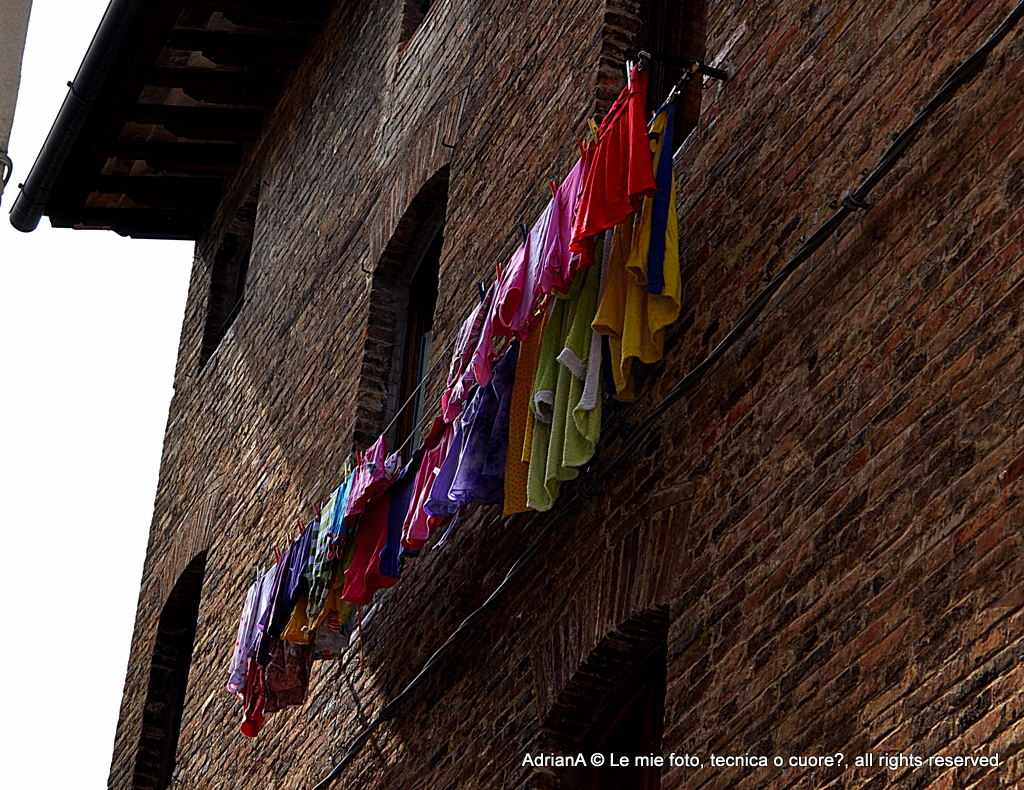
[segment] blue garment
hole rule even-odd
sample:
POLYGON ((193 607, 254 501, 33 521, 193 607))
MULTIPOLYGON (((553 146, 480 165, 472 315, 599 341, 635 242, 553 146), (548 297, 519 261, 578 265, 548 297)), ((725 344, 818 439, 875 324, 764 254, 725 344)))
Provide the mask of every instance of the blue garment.
MULTIPOLYGON (((668 215, 671 208, 671 197, 673 174, 672 146, 674 123, 674 108, 670 103, 667 107, 668 115, 664 132, 665 138, 661 149, 668 154, 660 156, 655 177, 657 192, 653 198, 652 215, 652 226, 647 269, 648 293, 662 295, 664 288, 664 264, 668 215)), ((665 111, 664 105, 659 112, 665 111)))
POLYGON ((404 524, 414 493, 416 475, 424 454, 424 449, 422 445, 414 453, 409 462, 391 484, 386 543, 379 555, 379 569, 381 574, 393 578, 399 578, 401 566, 399 557, 402 552, 401 541, 404 524))

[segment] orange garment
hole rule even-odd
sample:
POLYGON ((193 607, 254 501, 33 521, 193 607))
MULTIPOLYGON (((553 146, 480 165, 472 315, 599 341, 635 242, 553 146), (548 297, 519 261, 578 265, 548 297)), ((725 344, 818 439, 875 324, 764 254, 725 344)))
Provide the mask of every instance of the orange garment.
POLYGON ((512 395, 509 422, 509 433, 504 482, 504 516, 529 511, 526 503, 530 450, 532 439, 532 387, 539 360, 544 321, 540 321, 532 326, 529 334, 521 342, 512 395))

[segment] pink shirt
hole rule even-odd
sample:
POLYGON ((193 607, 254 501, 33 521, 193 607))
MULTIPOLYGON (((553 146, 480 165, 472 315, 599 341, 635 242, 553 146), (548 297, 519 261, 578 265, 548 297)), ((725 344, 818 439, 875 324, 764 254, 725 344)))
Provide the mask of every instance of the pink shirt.
POLYGON ((420 550, 441 520, 430 516, 423 507, 429 497, 438 470, 447 456, 454 433, 454 423, 445 423, 439 415, 435 419, 423 444, 425 451, 414 481, 414 489, 410 505, 403 528, 402 545, 409 550, 420 550))
POLYGON ((344 515, 345 523, 350 527, 355 525, 357 518, 387 485, 390 479, 397 470, 398 458, 387 458, 387 438, 382 434, 375 443, 367 450, 363 461, 357 468, 354 474, 344 515))
POLYGON ((567 293, 575 273, 578 256, 570 251, 574 223, 587 171, 586 160, 582 157, 576 163, 558 190, 553 202, 548 231, 543 243, 540 280, 540 295, 550 294, 554 290, 567 293))

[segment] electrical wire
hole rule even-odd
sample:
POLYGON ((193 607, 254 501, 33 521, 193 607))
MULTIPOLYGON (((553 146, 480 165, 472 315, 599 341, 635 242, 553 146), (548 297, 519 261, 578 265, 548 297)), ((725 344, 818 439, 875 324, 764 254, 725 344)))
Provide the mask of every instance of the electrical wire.
MULTIPOLYGON (((832 235, 847 216, 857 210, 869 208, 868 192, 895 167, 912 143, 924 122, 976 73, 990 53, 1024 16, 1024 0, 1020 1, 1003 22, 978 50, 955 70, 907 128, 899 134, 871 173, 857 189, 844 195, 837 210, 805 241, 789 261, 743 311, 728 333, 704 360, 682 378, 644 420, 633 429, 612 461, 601 472, 581 477, 572 498, 563 504, 507 572, 503 580, 480 606, 472 612, 428 659, 420 670, 399 694, 383 705, 370 723, 351 744, 342 759, 313 790, 326 790, 343 769, 356 757, 374 730, 384 722, 398 716, 419 685, 444 659, 466 632, 480 622, 505 591, 532 562, 557 527, 583 509, 588 500, 597 494, 601 485, 647 436, 651 428, 666 411, 702 380, 760 314, 785 281, 832 235)), ((536 513, 530 523, 542 516, 536 513)))

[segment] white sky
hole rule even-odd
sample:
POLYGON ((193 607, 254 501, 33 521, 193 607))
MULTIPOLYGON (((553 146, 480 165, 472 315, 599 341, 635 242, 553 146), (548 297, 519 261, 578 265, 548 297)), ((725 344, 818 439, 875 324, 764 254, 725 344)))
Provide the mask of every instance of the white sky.
POLYGON ((8 211, 50 127, 105 8, 107 0, 34 0, 10 149, 15 170, 0 209, 0 496, 6 522, 7 570, 0 575, 0 598, 8 615, 0 652, 0 675, 4 680, 0 748, 4 786, 40 790, 105 789, 124 677, 153 502, 193 246, 189 243, 122 239, 112 232, 51 229, 45 217, 35 232, 23 235, 10 227, 8 211))

